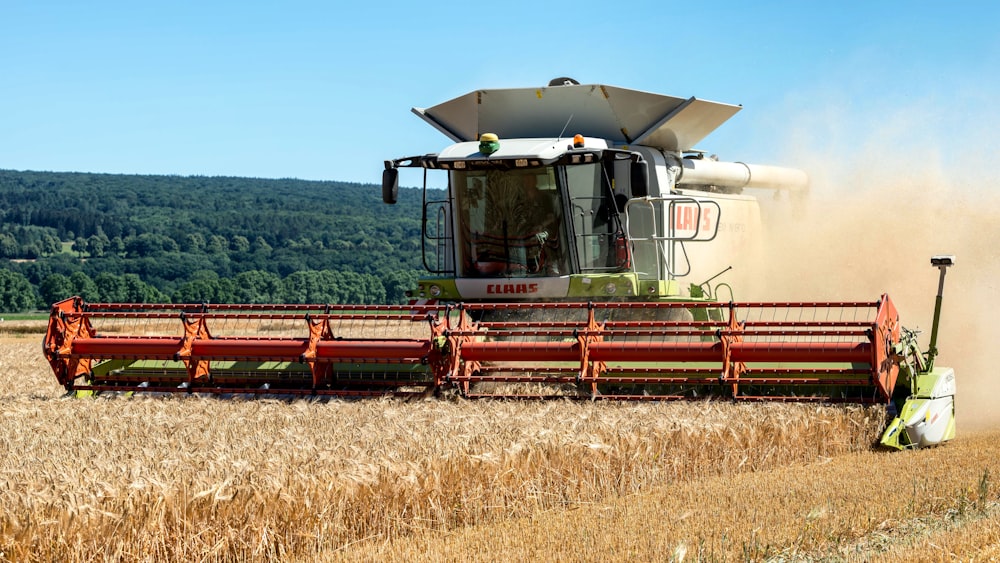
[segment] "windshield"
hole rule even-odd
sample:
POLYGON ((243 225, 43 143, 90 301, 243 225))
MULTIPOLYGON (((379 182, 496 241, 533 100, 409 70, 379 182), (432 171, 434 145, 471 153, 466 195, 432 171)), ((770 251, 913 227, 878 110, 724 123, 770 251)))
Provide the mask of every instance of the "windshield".
POLYGON ((569 262, 562 203, 553 166, 515 170, 488 170, 454 171, 452 185, 455 193, 458 230, 458 251, 460 275, 467 277, 557 276, 569 273, 569 262))

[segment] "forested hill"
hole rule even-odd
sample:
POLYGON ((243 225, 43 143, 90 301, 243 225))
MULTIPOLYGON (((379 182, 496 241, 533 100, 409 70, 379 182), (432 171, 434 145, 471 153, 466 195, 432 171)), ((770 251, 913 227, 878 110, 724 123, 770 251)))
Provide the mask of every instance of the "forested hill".
POLYGON ((15 311, 44 306, 61 297, 79 294, 92 301, 261 302, 398 302, 420 272, 420 189, 401 189, 397 206, 382 203, 380 186, 329 181, 280 180, 230 177, 197 177, 35 172, 0 170, 0 258, 4 259, 0 277, 0 311, 15 311))

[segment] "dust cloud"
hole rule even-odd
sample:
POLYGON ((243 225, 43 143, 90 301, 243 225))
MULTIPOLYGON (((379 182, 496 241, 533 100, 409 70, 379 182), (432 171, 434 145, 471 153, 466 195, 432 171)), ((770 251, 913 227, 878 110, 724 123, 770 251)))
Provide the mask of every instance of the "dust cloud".
POLYGON ((929 264, 932 254, 955 254, 957 264, 947 271, 936 365, 955 367, 958 386, 956 406, 960 431, 1000 427, 1000 409, 993 406, 1000 398, 1000 382, 995 365, 1000 361, 1000 332, 994 322, 1000 301, 1000 181, 995 167, 1000 155, 1000 143, 994 134, 971 134, 985 123, 998 123, 997 116, 981 116, 982 122, 968 116, 938 116, 932 122, 923 108, 908 113, 902 109, 880 121, 876 115, 866 123, 868 134, 839 135, 834 115, 805 119, 811 128, 827 134, 800 133, 794 141, 796 148, 785 161, 810 173, 811 189, 804 198, 784 196, 772 202, 769 194, 760 194, 765 233, 765 259, 748 273, 755 282, 745 286, 753 295, 741 290, 740 298, 779 300, 873 300, 887 292, 898 308, 903 326, 919 330, 922 349, 928 346, 940 271, 929 264), (942 122, 961 127, 963 121, 969 128, 960 146, 936 147, 944 136, 938 128, 942 122), (834 124, 816 128, 819 119, 831 119, 834 124), (850 138, 853 142, 829 141, 850 138))

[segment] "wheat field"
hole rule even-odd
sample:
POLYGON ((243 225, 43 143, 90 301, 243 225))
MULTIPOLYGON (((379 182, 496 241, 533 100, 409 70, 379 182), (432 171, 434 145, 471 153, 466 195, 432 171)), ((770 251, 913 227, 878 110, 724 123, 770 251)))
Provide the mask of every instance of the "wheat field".
POLYGON ((59 561, 606 560, 863 560, 895 554, 908 559, 1000 555, 986 546, 997 542, 995 477, 1000 470, 994 434, 966 435, 945 447, 919 452, 887 453, 870 449, 885 422, 882 409, 713 403, 656 404, 434 400, 296 401, 211 399, 194 397, 66 399, 39 351, 41 335, 7 334, 0 345, 0 561, 59 561))

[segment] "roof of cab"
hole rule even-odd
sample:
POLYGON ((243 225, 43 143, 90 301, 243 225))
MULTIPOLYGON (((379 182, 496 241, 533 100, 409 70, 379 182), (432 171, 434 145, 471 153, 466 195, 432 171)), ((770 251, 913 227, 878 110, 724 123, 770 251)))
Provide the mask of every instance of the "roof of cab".
POLYGON ((672 151, 689 150, 738 111, 741 106, 690 98, 681 98, 598 84, 570 84, 545 87, 477 90, 428 108, 413 108, 413 112, 456 142, 477 141, 481 133, 496 133, 502 138, 556 138, 578 134, 605 139, 615 145, 644 145, 672 151))

